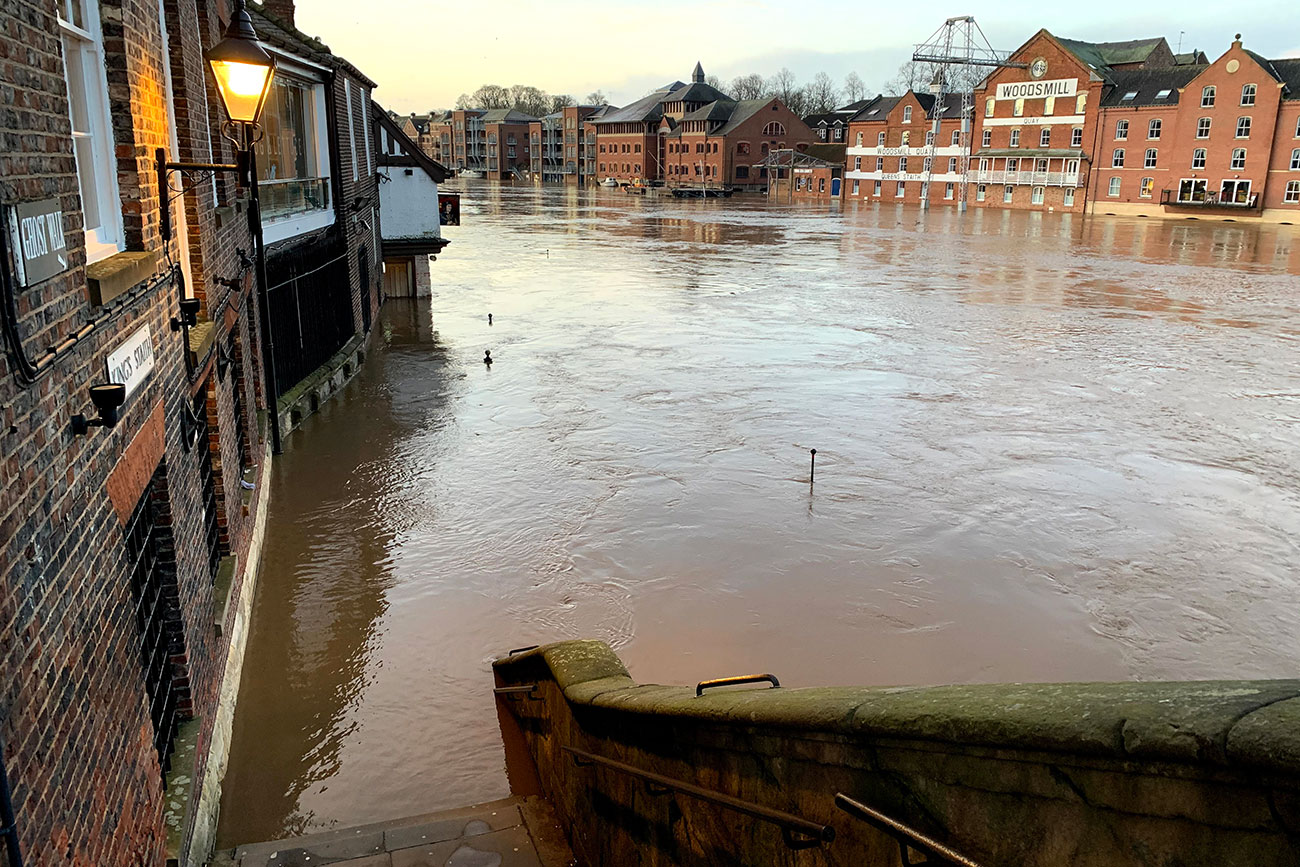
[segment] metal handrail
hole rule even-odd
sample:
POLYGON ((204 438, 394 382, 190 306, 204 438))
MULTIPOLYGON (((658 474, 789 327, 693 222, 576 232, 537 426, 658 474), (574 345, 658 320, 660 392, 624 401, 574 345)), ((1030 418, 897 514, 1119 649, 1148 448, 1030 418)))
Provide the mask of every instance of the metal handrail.
POLYGON ((834 827, 819 824, 785 812, 769 808, 718 792, 568 746, 563 746, 562 750, 571 754, 577 764, 595 764, 644 780, 655 794, 673 791, 733 810, 780 827, 787 846, 793 849, 805 849, 835 840, 834 827))
POLYGON ((492 690, 496 696, 509 696, 519 694, 523 694, 527 698, 535 700, 540 700, 535 694, 538 685, 535 683, 504 687, 496 687, 492 690))
POLYGON ((779 688, 780 684, 776 676, 769 673, 762 673, 721 678, 706 680, 698 683, 696 689, 696 697, 701 697, 705 689, 721 686, 737 685, 750 683, 767 682, 771 683, 772 688, 779 688))
POLYGON ((978 862, 972 860, 917 830, 841 793, 837 793, 834 800, 837 807, 845 812, 874 826, 895 839, 899 846, 902 864, 906 867, 933 863, 932 858, 961 867, 981 867, 978 862), (910 860, 909 847, 925 853, 927 860, 919 863, 910 860))

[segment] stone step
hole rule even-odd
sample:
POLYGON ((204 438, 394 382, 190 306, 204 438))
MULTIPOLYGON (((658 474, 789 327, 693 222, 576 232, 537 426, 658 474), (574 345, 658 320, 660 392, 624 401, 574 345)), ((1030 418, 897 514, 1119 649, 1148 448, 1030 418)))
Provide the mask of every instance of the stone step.
POLYGON ((238 846, 233 852, 233 863, 239 867, 322 867, 327 864, 342 867, 573 867, 576 863, 546 800, 536 797, 506 799, 473 806, 276 841, 238 846))

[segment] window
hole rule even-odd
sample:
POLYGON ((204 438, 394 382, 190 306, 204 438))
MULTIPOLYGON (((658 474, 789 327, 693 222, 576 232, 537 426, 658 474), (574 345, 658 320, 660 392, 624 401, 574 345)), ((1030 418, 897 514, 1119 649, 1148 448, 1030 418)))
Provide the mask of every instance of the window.
POLYGON ((1045 193, 1045 188, 1041 186, 1036 186, 1032 188, 1031 195, 1031 204, 1035 204, 1040 205, 1044 203, 1045 193))
POLYGON ((1009 172, 1014 172, 1018 170, 1018 159, 1013 158, 1009 158, 1006 162, 1006 170, 1009 172))
POLYGON ((1289 166, 1290 170, 1300 170, 1300 149, 1293 149, 1291 153, 1290 164, 1289 166))
POLYGON ((1288 181, 1285 190, 1283 200, 1284 203, 1300 203, 1300 181, 1288 181))
POLYGON ((1295 132, 1293 137, 1300 138, 1300 117, 1297 117, 1295 132))
POLYGON ((737 154, 742 155, 746 155, 750 154, 750 144, 747 142, 739 142, 737 145, 737 154))
POLYGON ((1242 89, 1240 106, 1254 106, 1256 97, 1256 84, 1245 84, 1242 89))
POLYGON ((984 117, 993 117, 995 108, 995 98, 990 97, 985 100, 985 108, 984 117))
POLYGON ((944 199, 951 200, 954 198, 955 187, 953 183, 945 183, 944 199))
POLYGON ((886 132, 879 132, 877 136, 877 147, 884 147, 886 140, 886 132))
POLYGON ((989 160, 985 158, 981 158, 978 163, 978 171, 981 173, 987 172, 989 167, 989 160))
POLYGON ((922 171, 926 173, 930 172, 932 168, 932 158, 928 156, 924 158, 922 171))
POLYGON ((1109 180, 1108 195, 1111 197, 1117 197, 1120 195, 1121 187, 1121 177, 1111 177, 1109 180))
POLYGON ((1063 204, 1066 207, 1072 207, 1075 199, 1075 189, 1072 187, 1068 187, 1064 189, 1063 204))
POLYGON ((1215 104, 1216 89, 1213 85, 1204 87, 1202 92, 1201 107, 1213 107, 1215 104))
POLYGON ((1153 119, 1149 122, 1147 138, 1149 140, 1160 140, 1162 128, 1162 123, 1161 119, 1153 119))
POLYGON ((910 131, 904 130, 901 135, 901 146, 906 147, 910 144, 910 131))
POLYGON ((903 119, 903 123, 910 123, 912 120, 913 110, 912 106, 904 106, 903 119))
POLYGON ((951 134, 951 146, 955 147, 960 146, 961 142, 960 133, 960 129, 954 129, 951 134))
POLYGON ((863 132, 857 132, 855 140, 855 144, 858 148, 863 146, 864 136, 863 132))
POLYGON ((929 182, 925 182, 921 184, 920 195, 921 199, 929 199, 929 182))
POLYGON ((1044 126, 1040 132, 1040 147, 1045 148, 1050 147, 1051 131, 1050 127, 1044 126))
POLYGON ((1076 99, 1076 105, 1075 114, 1082 114, 1086 111, 1087 96, 1087 92, 1077 94, 1076 99))
POLYGON ((925 133, 925 146, 929 147, 934 144, 934 133, 931 129, 925 133))
POLYGON ((1211 119, 1207 117, 1203 117, 1198 120, 1196 134, 1196 138, 1201 139, 1205 139, 1209 138, 1211 126, 1211 119))
POLYGON ((1129 124, 1129 120, 1120 120, 1116 122, 1115 137, 1116 140, 1126 140, 1128 136, 1129 124))
POLYGON ((121 202, 117 186, 116 161, 109 115, 103 44, 99 18, 99 3, 92 0, 62 0, 59 19, 64 55, 64 72, 67 83, 73 147, 82 203, 87 261, 93 262, 123 250, 121 202))
POLYGON ((1157 164, 1158 151, 1154 148, 1148 148, 1145 153, 1144 162, 1144 168, 1154 168, 1157 164))
POLYGON ((908 158, 905 156, 899 159, 898 172, 906 172, 908 164, 908 158))
POLYGON ((1192 161, 1191 165, 1192 169, 1204 169, 1206 164, 1206 149, 1202 148, 1198 148, 1193 151, 1192 161))
POLYGON ((976 197, 976 201, 981 202, 986 201, 987 190, 987 186, 983 184, 977 185, 976 197))
POLYGON ((1137 96, 1138 92, 1136 91, 1127 91, 1121 99, 1121 102, 1131 102, 1135 100, 1137 96))
POLYGON ((1171 89, 1162 89, 1157 92, 1155 99, 1158 100, 1164 100, 1168 98, 1171 93, 1171 89))
POLYGON ((820 193, 825 192, 825 178, 818 178, 818 192, 820 193))
POLYGON ((878 180, 874 182, 873 189, 873 193, 876 197, 880 197, 882 194, 882 182, 878 180))
POLYGON ((1018 127, 1010 131, 1010 145, 1008 146, 1015 148, 1020 146, 1020 135, 1021 131, 1018 127))
POLYGON ((1082 143, 1083 129, 1080 127, 1074 127, 1071 131, 1071 147, 1081 147, 1082 143))
POLYGON ((805 178, 801 176, 796 181, 796 191, 803 191, 805 184, 805 178))
POLYGON ((957 158, 949 158, 948 165, 948 173, 952 174, 957 172, 958 168, 957 164, 958 162, 957 158))
POLYGON ((897 183, 896 192, 896 197, 899 198, 904 197, 905 193, 905 182, 901 181, 897 183))
POLYGON ((1246 153, 1246 148, 1235 148, 1232 152, 1230 166, 1230 170, 1241 170, 1245 169, 1246 153))
POLYGON ((860 189, 860 181, 856 179, 852 181, 852 195, 856 196, 859 195, 860 189))
POLYGON ((1226 180, 1221 183, 1220 202, 1245 205, 1250 203, 1251 199, 1250 194, 1251 180, 1226 180))
POLYGON ((1048 159, 1041 158, 1036 160, 1035 161, 1035 171, 1041 173, 1046 173, 1048 169, 1048 159))
POLYGON ((883 171, 884 161, 883 157, 877 157, 875 171, 883 171))
POLYGON ((1119 168, 1124 167, 1125 161, 1125 150, 1121 148, 1113 150, 1112 156, 1112 167, 1119 168))
POLYGON ((854 157, 854 171, 861 171, 862 157, 854 157))
POLYGON ((1206 199, 1207 181, 1203 179, 1184 179, 1180 181, 1178 196, 1178 202, 1201 202, 1206 199))
POLYGON ((1054 114, 1055 100, 1055 96, 1047 96, 1044 101, 1044 115, 1049 116, 1054 114))
POLYGON ((986 148, 991 146, 991 129, 984 129, 982 132, 981 146, 986 148))
POLYGON ((1019 117, 1023 115, 1025 102, 1023 98, 1019 98, 1014 101, 1013 112, 1013 116, 1019 117))
POLYGON ((785 128, 780 122, 772 121, 765 125, 762 135, 769 137, 784 135, 785 133, 785 128))
POLYGON ((1014 187, 1010 185, 1004 186, 1004 197, 1003 199, 1004 203, 1011 203, 1013 199, 1014 187))
POLYGON ((1251 129, 1251 117, 1241 117, 1237 119, 1236 134, 1237 139, 1249 138, 1251 129))
POLYGON ((1154 179, 1150 177, 1141 178, 1139 196, 1143 198, 1151 198, 1152 196, 1154 185, 1154 179))
POLYGON ((324 90, 320 84, 296 77, 280 69, 276 74, 261 117, 264 134, 256 146, 261 204, 264 218, 274 219, 318 211, 329 213, 330 193, 328 144, 324 128, 325 117, 324 90))

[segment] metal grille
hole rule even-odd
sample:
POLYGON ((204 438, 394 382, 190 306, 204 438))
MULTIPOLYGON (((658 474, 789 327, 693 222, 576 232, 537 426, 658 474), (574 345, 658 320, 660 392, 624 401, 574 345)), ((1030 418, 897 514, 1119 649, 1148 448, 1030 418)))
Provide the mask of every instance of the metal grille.
POLYGON ((232 383, 232 408, 238 452, 240 475, 241 479, 248 466, 246 447, 250 442, 247 433, 247 424, 244 409, 244 390, 245 386, 242 359, 239 349, 236 332, 232 331, 228 337, 227 353, 231 361, 232 383))
POLYGON ((370 267, 368 248, 363 245, 358 249, 357 255, 361 289, 361 308, 363 332, 369 333, 371 325, 371 304, 374 291, 373 282, 370 267))
POLYGON ((177 728, 177 700, 170 657, 170 639, 169 606, 164 590, 164 565, 161 555, 162 531, 157 523, 154 503, 155 481, 151 480, 145 489, 125 529, 131 587, 140 639, 141 658, 151 720, 155 735, 154 741, 164 778, 170 769, 170 756, 177 728))
POLYGON ((275 373, 278 392, 283 395, 327 361, 355 334, 348 251, 339 229, 333 228, 315 239, 267 256, 269 329, 273 335, 275 373))
POLYGON ((196 423, 196 442, 199 448, 199 458, 200 484, 202 496, 204 531, 208 554, 210 575, 214 581, 219 569, 222 554, 218 518, 218 508, 214 465, 212 457, 206 403, 206 388, 194 398, 193 413, 196 423))

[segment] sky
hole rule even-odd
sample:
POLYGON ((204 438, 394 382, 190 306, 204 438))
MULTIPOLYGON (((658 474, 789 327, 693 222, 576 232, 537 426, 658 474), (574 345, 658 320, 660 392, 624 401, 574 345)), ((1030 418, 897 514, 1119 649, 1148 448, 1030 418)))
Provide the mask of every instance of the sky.
POLYGON ((838 82, 855 70, 874 95, 911 55, 915 43, 927 41, 950 15, 973 15, 994 49, 1012 51, 1043 26, 1058 36, 1104 42, 1165 35, 1174 50, 1202 49, 1213 59, 1227 49, 1235 33, 1243 33, 1244 46, 1268 57, 1300 56, 1300 7, 1295 0, 1246 0, 1226 6, 1201 0, 1106 0, 1046 7, 1030 0, 977 0, 949 8, 827 0, 772 2, 765 0, 660 0, 656 2, 561 0, 459 4, 418 0, 298 0, 296 22, 299 29, 320 39, 380 84, 373 97, 385 107, 403 113, 451 107, 458 96, 484 84, 533 85, 553 94, 567 93, 579 99, 599 89, 616 105, 625 104, 672 80, 688 80, 696 61, 725 82, 752 71, 767 76, 788 66, 802 84, 823 70, 838 82))

